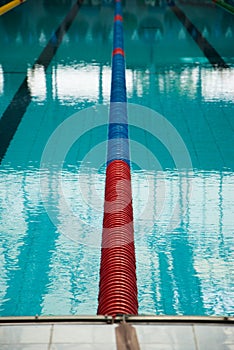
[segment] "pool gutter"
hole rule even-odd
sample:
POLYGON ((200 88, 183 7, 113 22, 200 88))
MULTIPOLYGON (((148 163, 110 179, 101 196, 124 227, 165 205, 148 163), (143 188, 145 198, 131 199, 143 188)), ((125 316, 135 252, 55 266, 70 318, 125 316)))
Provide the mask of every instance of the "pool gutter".
POLYGON ((141 316, 121 315, 114 318, 110 316, 48 316, 37 316, 36 316, 0 317, 0 324, 9 324, 46 323, 65 323, 88 324, 111 324, 125 322, 133 324, 139 324, 172 323, 203 323, 234 324, 234 317, 224 316, 167 316, 163 315, 155 316, 141 316))

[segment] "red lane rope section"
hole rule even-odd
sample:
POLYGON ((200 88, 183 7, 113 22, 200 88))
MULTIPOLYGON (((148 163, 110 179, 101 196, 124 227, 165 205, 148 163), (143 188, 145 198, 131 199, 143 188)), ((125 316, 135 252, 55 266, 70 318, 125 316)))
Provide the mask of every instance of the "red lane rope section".
POLYGON ((117 54, 120 54, 124 56, 124 50, 120 48, 115 48, 112 53, 112 57, 113 56, 117 54))
POLYGON ((117 15, 114 17, 114 21, 118 21, 119 20, 120 21, 124 20, 123 19, 121 15, 117 15))
POLYGON ((124 160, 114 160, 107 166, 106 175, 105 199, 102 240, 101 264, 100 275, 99 298, 98 314, 115 316, 118 314, 137 314, 138 308, 136 278, 135 250, 134 245, 133 215, 130 166, 124 160))

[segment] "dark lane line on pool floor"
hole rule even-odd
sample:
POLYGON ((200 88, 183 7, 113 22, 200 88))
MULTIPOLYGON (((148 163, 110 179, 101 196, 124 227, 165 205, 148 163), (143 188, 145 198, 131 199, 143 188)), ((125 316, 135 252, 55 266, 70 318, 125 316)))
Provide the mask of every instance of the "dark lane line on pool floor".
MULTIPOLYGON (((24 80, 15 94, 10 103, 3 114, 0 120, 0 165, 2 161, 12 140, 23 117, 32 99, 27 80, 27 75, 24 80)), ((64 36, 70 27, 76 16, 82 4, 82 0, 78 0, 72 7, 65 18, 60 25, 43 50, 38 58, 35 62, 32 68, 33 70, 38 65, 43 66, 44 70, 46 71, 50 63, 57 51, 62 41, 64 36)))
POLYGON ((183 25, 202 51, 204 55, 205 55, 213 67, 218 68, 230 68, 227 64, 219 54, 207 40, 201 33, 194 24, 190 21, 186 15, 174 2, 169 0, 168 5, 173 13, 174 13, 183 25))

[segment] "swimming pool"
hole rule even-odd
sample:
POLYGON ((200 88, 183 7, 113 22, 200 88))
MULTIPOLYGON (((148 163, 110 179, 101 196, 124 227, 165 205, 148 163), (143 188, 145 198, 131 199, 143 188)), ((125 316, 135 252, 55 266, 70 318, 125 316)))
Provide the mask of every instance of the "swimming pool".
MULTIPOLYGON (((0 264, 1 268, 0 293, 0 315, 47 315, 96 314, 97 307, 104 194, 107 128, 111 75, 113 6, 110 2, 86 1, 79 7, 74 7, 72 1, 36 1, 31 0, 1 17, 1 55, 0 78, 0 123, 2 160, 0 171, 1 210, 0 215, 0 264)), ((213 5, 186 5, 179 2, 177 12, 162 2, 160 6, 154 2, 126 1, 123 6, 124 16, 127 89, 131 144, 132 179, 139 314, 202 315, 233 315, 234 279, 234 240, 233 235, 234 173, 233 149, 234 133, 234 84, 233 16, 224 10, 213 5), (211 45, 202 47, 200 34, 211 45), (224 61, 228 68, 217 67, 224 61)))

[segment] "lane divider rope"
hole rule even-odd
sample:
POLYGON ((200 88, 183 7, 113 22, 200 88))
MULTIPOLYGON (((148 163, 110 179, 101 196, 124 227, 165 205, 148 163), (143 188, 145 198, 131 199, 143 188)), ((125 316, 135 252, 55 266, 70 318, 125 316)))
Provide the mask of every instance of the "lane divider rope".
POLYGON ((223 0, 212 0, 213 2, 214 3, 226 10, 231 13, 234 14, 234 6, 228 3, 227 3, 223 0))
POLYGON ((6 13, 16 7, 20 5, 25 2, 27 1, 25 0, 14 0, 0 7, 0 15, 2 15, 6 13))
POLYGON ((128 127, 127 104, 125 73, 125 59, 123 33, 123 27, 122 6, 120 0, 115 0, 114 32, 112 58, 112 72, 109 120, 108 141, 105 195, 101 257, 99 296, 98 301, 99 301, 97 313, 101 315, 109 315, 113 317, 120 314, 132 314, 137 315, 138 309, 136 271, 134 237, 132 197, 130 165, 128 127))

